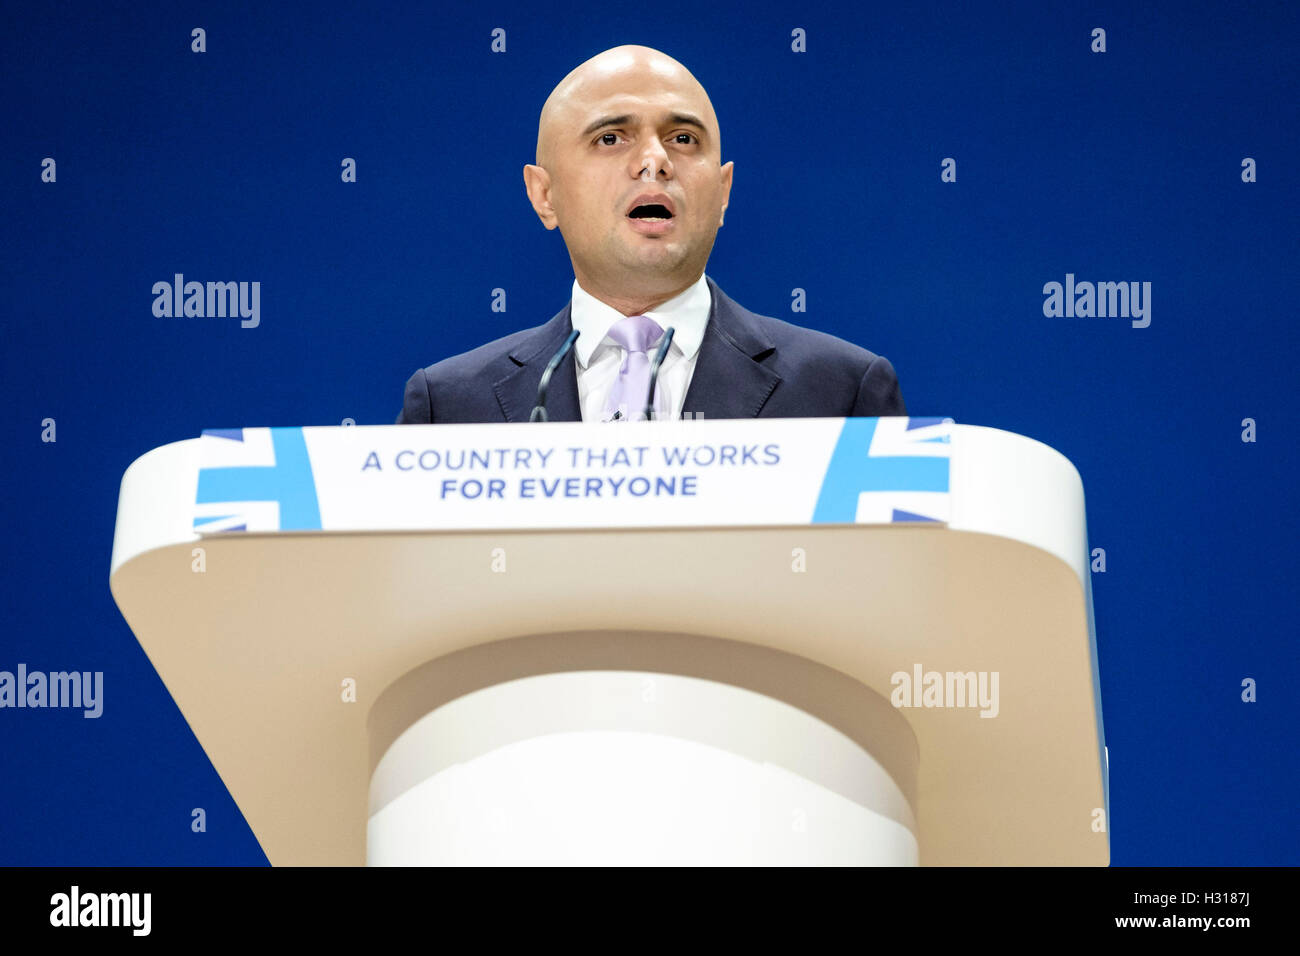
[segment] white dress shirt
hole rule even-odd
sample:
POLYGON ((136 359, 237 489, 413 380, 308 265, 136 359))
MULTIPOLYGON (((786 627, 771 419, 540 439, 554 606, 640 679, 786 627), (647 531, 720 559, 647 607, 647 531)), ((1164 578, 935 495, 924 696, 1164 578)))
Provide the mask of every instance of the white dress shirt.
MULTIPOLYGON (((584 421, 597 422, 604 420, 605 402, 627 352, 607 335, 609 329, 624 316, 617 310, 584 291, 575 279, 572 289, 571 324, 580 334, 574 345, 579 403, 584 421)), ((674 337, 659 371, 656 387, 673 419, 680 419, 711 309, 711 293, 704 274, 679 295, 644 313, 663 328, 674 327, 674 337)))

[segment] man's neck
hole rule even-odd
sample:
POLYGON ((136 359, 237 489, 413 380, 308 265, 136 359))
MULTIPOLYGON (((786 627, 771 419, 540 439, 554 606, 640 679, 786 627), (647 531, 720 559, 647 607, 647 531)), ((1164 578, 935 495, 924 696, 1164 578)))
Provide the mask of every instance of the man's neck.
POLYGON ((665 292, 634 294, 630 295, 618 294, 590 284, 579 277, 577 280, 580 287, 591 296, 614 309, 624 316, 641 315, 682 294, 699 280, 699 275, 679 287, 665 292))

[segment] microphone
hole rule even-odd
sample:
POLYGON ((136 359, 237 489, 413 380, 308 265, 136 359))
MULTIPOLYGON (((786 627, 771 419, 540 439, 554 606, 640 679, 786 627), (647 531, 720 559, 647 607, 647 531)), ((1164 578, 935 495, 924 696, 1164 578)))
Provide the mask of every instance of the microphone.
POLYGON ((655 391, 657 384, 657 379, 660 367, 667 353, 676 328, 670 326, 666 329, 651 365, 650 372, 649 385, 644 414, 645 420, 651 420, 653 416, 653 408, 655 391))
POLYGON ((564 359, 578 337, 580 332, 574 328, 559 349, 552 357, 546 366, 539 382, 536 403, 530 414, 530 422, 545 422, 549 421, 546 408, 547 393, 551 377, 558 366, 564 359))

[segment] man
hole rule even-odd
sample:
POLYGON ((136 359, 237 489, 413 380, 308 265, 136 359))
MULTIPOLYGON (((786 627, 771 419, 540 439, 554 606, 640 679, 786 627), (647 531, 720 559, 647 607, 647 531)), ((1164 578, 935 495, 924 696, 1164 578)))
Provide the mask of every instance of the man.
POLYGON ((653 416, 676 418, 817 417, 905 415, 906 411, 895 372, 888 359, 829 335, 749 312, 725 295, 704 270, 729 201, 734 163, 720 164, 720 130, 705 89, 679 62, 651 48, 623 45, 595 56, 567 75, 546 100, 540 119, 535 164, 523 167, 527 196, 546 229, 561 229, 575 273, 571 302, 545 325, 521 331, 415 372, 408 381, 398 423, 529 421, 544 368, 575 329, 579 335, 551 379, 545 411, 552 421, 628 421, 643 418, 652 359, 667 327, 675 330, 657 378, 653 416))

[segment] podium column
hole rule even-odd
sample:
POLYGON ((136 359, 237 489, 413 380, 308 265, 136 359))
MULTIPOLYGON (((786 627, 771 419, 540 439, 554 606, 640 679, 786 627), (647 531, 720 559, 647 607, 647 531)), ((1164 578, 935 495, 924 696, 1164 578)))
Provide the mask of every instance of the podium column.
POLYGON ((371 865, 480 864, 917 865, 918 857, 914 804, 917 744, 906 720, 874 691, 832 669, 784 652, 704 636, 647 632, 584 632, 527 636, 485 644, 431 661, 397 682, 376 703, 370 718, 372 767, 366 861, 371 865))

